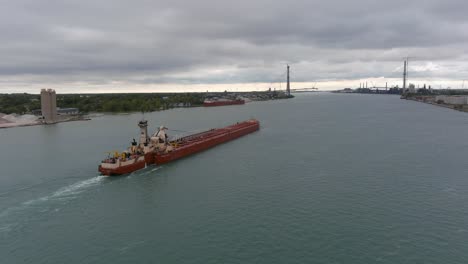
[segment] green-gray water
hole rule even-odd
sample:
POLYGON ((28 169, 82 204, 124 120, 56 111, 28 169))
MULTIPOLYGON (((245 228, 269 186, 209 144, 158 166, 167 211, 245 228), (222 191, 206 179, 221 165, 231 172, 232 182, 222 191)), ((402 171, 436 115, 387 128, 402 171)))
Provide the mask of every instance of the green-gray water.
POLYGON ((0 263, 305 263, 468 263, 468 114, 387 96, 323 94, 301 94, 294 99, 252 103, 241 106, 181 109, 145 114, 152 130, 162 124, 172 129, 193 131, 222 126, 253 117, 261 120, 261 130, 255 133, 160 168, 150 167, 127 176, 112 178, 97 177, 97 165, 108 150, 122 150, 138 133, 137 121, 141 118, 141 114, 96 117, 91 121, 0 130, 0 263))

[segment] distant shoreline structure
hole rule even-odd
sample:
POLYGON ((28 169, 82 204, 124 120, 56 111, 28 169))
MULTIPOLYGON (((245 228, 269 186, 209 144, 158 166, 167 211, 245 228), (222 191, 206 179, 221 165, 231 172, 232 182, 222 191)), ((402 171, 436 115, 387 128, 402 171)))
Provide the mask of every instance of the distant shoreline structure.
POLYGON ((150 112, 161 111, 173 108, 196 107, 203 106, 205 99, 228 100, 235 98, 242 100, 246 103, 254 101, 264 101, 294 98, 292 95, 287 95, 285 91, 281 91, 271 90, 259 92, 226 92, 184 93, 154 93, 142 94, 138 93, 130 94, 126 93, 118 94, 58 94, 54 97, 49 94, 55 95, 55 91, 51 90, 43 90, 42 92, 46 98, 41 98, 40 95, 24 94, 0 94, 0 128, 6 128, 22 126, 29 126, 45 124, 53 124, 63 122, 89 120, 88 113, 121 113, 150 112), (7 106, 1 104, 6 101, 7 102, 17 101, 18 103, 7 106), (39 101, 45 102, 45 108, 38 105, 39 101), (5 111, 5 110, 18 109, 25 109, 21 111, 5 111), (57 105, 61 106, 53 109, 57 105))
MULTIPOLYGON (((7 114, 0 113, 0 128, 6 128, 47 124, 53 124, 63 122, 88 120, 81 115, 78 108, 63 108, 57 107, 57 96, 55 90, 51 89, 41 89, 40 96, 40 109, 30 109, 33 107, 26 107, 23 100, 18 100, 24 103, 19 106, 29 111, 22 115, 13 113, 7 114)), ((36 106, 37 98, 31 98, 32 106, 36 106)))
POLYGON ((400 98, 413 101, 420 102, 433 105, 463 112, 468 112, 468 95, 404 95, 400 98))
MULTIPOLYGON (((0 117, 0 129, 12 128, 17 127, 35 126, 42 125, 52 125, 50 124, 43 123, 39 121, 25 122, 5 122, 5 120, 4 119, 0 117)), ((85 116, 81 116, 83 117, 72 118, 65 120, 60 121, 53 124, 59 123, 77 121, 86 121, 91 120, 91 119, 85 116)))

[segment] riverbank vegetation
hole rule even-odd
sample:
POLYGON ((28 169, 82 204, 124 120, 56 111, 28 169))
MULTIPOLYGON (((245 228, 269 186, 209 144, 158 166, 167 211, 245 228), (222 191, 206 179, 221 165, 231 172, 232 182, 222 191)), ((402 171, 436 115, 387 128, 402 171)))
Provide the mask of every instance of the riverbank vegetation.
MULTIPOLYGON (((202 106, 204 99, 216 99, 223 98, 227 99, 246 98, 253 101, 273 100, 290 98, 282 91, 265 91, 263 92, 241 92, 237 93, 225 92, 203 93, 144 93, 98 94, 57 94, 57 107, 64 108, 78 108, 81 113, 100 112, 120 113, 131 112, 149 112, 163 110, 178 107, 189 107, 202 106)), ((33 111, 41 108, 40 94, 0 94, 0 113, 11 114, 11 113, 22 114, 27 114, 33 111)))
MULTIPOLYGON (((200 93, 175 93, 171 94, 153 93, 149 94, 57 94, 57 106, 63 108, 78 108, 82 113, 95 112, 134 112, 143 111, 147 112, 154 111, 163 110, 176 107, 189 107, 202 105, 204 99, 204 95, 200 93)), ((40 95, 34 94, 0 94, 0 112, 7 114, 13 113, 22 114, 29 113, 33 110, 41 108, 40 99, 40 95)))

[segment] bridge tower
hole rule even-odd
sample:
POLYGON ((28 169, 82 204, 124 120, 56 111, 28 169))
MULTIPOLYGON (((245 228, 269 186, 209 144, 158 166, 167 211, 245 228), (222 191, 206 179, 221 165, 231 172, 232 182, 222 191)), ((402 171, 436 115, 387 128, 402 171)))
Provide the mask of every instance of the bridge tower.
POLYGON ((405 60, 404 63, 403 79, 403 91, 407 90, 406 89, 407 72, 407 60, 405 60))
POLYGON ((287 90, 287 94, 288 96, 292 95, 290 93, 290 74, 289 76, 290 67, 291 66, 287 65, 287 87, 286 92, 287 90))

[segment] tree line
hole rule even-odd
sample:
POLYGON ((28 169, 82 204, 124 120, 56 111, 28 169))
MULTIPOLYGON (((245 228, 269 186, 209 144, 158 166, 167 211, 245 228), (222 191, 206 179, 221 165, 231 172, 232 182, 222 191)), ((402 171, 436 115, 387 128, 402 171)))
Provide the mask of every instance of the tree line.
MULTIPOLYGON (((145 94, 57 94, 57 106, 63 108, 78 108, 82 113, 95 112, 134 112, 141 111, 148 112, 162 110, 177 107, 190 107, 202 105, 204 100, 204 94, 198 93, 147 93, 145 94)), ((7 114, 15 113, 20 114, 27 114, 34 110, 41 108, 40 99, 40 95, 30 94, 0 94, 0 112, 7 114)))

